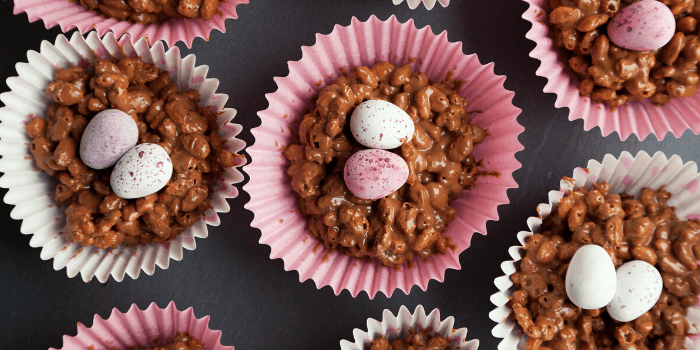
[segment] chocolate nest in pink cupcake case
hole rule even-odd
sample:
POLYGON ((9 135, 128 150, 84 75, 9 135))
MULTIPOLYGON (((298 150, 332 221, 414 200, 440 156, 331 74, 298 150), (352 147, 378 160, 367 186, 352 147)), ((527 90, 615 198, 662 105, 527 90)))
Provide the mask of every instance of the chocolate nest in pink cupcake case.
POLYGON ((153 350, 204 350, 203 344, 199 341, 191 336, 186 332, 178 332, 175 338, 171 341, 169 345, 152 349, 153 350))
POLYGON ((398 267, 407 262, 411 265, 415 257, 426 259, 433 254, 444 254, 453 247, 449 239, 442 234, 457 212, 448 202, 459 197, 462 191, 471 187, 479 176, 488 175, 478 169, 480 162, 472 154, 472 150, 488 136, 486 131, 471 123, 466 100, 458 95, 461 83, 448 79, 434 84, 421 72, 412 73, 408 64, 398 68, 387 62, 379 62, 371 68, 363 66, 336 80, 333 84, 322 89, 314 101, 315 109, 302 118, 299 128, 299 141, 285 148, 284 155, 292 163, 287 172, 292 177, 291 186, 298 196, 302 213, 307 217, 310 231, 330 249, 344 249, 347 254, 360 258, 367 257, 379 259, 384 265, 398 267))
POLYGON ((210 206, 213 187, 227 168, 236 166, 239 155, 227 151, 219 133, 216 113, 205 107, 199 107, 200 92, 193 90, 180 90, 169 74, 138 58, 123 58, 118 61, 97 59, 89 70, 78 67, 59 69, 55 74, 55 81, 46 88, 46 93, 54 103, 49 107, 45 118, 35 117, 26 126, 27 133, 33 140, 30 145, 31 154, 38 167, 57 181, 53 198, 65 208, 65 226, 62 232, 73 242, 104 249, 125 245, 168 241, 179 235, 200 219, 210 206))
POLYGON ((578 89, 581 95, 591 97, 593 101, 605 103, 612 111, 631 100, 651 99, 654 104, 665 105, 673 98, 695 95, 700 79, 697 66, 700 61, 700 43, 698 39, 698 21, 700 17, 700 2, 689 0, 644 0, 640 1, 624 0, 584 0, 580 1, 560 0, 549 0, 550 9, 549 20, 552 25, 554 43, 563 50, 570 68, 579 78, 578 89))
POLYGON ((173 18, 200 18, 204 20, 209 20, 215 15, 220 13, 218 10, 219 0, 132 0, 128 1, 124 0, 79 0, 80 5, 89 10, 98 11, 108 17, 144 24, 161 23, 173 18))

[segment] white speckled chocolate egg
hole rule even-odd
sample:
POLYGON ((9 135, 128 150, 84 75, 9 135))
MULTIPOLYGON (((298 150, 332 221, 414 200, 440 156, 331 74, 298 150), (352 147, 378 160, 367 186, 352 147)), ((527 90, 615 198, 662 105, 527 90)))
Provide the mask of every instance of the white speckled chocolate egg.
POLYGON ((671 39, 675 33, 676 29, 676 21, 672 12, 668 6, 656 0, 643 0, 624 7, 608 24, 608 34, 611 41, 619 46, 630 50, 639 51, 649 51, 656 50, 666 45, 671 39))
POLYGON ((407 164, 404 159, 397 155, 387 151, 375 149, 361 150, 351 156, 346 163, 344 170, 344 180, 349 190, 356 196, 363 199, 372 200, 384 197, 396 191, 405 183, 409 173, 407 164))
POLYGON ((113 109, 109 109, 100 112, 92 118, 86 127, 82 136, 80 146, 79 153, 82 161, 89 167, 95 169, 104 169, 114 165, 125 153, 135 146, 138 140, 138 129, 136 123, 131 116, 121 110, 113 109))
POLYGON ((385 149, 391 149, 399 147, 408 140, 412 139, 415 129, 414 122, 405 111, 394 104, 383 100, 368 100, 363 102, 355 108, 350 121, 350 128, 353 135, 358 142, 363 145, 370 148, 385 149))
POLYGON ((622 322, 628 322, 636 319, 651 309, 657 302, 661 295, 663 287, 663 282, 662 277, 657 269, 653 266, 646 262, 638 260, 633 260, 622 265, 617 271, 617 291, 611 303, 607 306, 607 310, 611 317, 616 320, 622 322))
POLYGON ((606 250, 599 246, 591 244, 579 248, 572 258, 569 265, 566 276, 566 290, 568 298, 576 305, 584 309, 596 309, 604 307, 609 304, 616 292, 617 282, 617 278, 614 265, 606 250))
POLYGON ((134 147, 125 154, 117 163, 111 175, 110 181, 112 189, 119 197, 127 199, 138 198, 143 197, 156 192, 163 188, 168 182, 172 176, 173 168, 171 160, 166 151, 160 145, 149 143, 144 143, 134 147))

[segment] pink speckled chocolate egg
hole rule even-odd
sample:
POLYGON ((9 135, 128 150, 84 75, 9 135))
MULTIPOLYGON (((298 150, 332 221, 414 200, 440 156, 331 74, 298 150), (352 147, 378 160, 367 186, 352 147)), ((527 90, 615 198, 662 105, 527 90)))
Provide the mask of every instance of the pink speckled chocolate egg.
POLYGON ((675 33, 676 23, 674 16, 669 7, 656 0, 643 0, 627 6, 622 9, 608 24, 608 35, 611 41, 619 46, 630 50, 641 51, 651 51, 659 49, 668 43, 675 33))
POLYGON ((156 192, 163 188, 168 182, 172 176, 173 168, 171 160, 167 152, 159 145, 150 143, 138 144, 130 150, 118 161, 111 174, 110 183, 113 191, 120 197, 125 199, 140 198, 156 192))
POLYGON ((404 159, 397 155, 387 151, 375 149, 369 149, 360 151, 352 155, 348 160, 344 169, 344 177, 345 183, 349 190, 356 196, 363 199, 372 200, 384 197, 396 191, 406 182, 409 172, 408 167, 404 159))
POLYGON ((92 118, 86 127, 82 136, 80 146, 79 152, 81 160, 89 167, 95 169, 104 169, 114 165, 125 153, 135 146, 138 140, 138 128, 133 118, 125 112, 115 109, 109 109, 100 112, 92 118))

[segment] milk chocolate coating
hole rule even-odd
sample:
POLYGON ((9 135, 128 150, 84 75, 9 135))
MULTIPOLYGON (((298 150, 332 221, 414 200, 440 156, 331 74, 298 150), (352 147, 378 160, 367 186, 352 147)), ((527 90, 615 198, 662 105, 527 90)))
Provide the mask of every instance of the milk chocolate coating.
POLYGON ((108 17, 143 24, 161 23, 173 18, 200 18, 206 20, 211 19, 215 14, 219 13, 218 8, 219 0, 79 0, 80 5, 89 10, 97 11, 108 17))
POLYGON ((414 333, 411 330, 406 337, 402 339, 396 339, 389 341, 383 336, 378 339, 372 341, 370 345, 365 349, 370 350, 452 350, 447 339, 439 334, 432 335, 425 331, 414 333))
POLYGON ((204 350, 204 348, 200 342, 196 339, 192 337, 186 332, 177 332, 176 337, 172 340, 170 344, 165 347, 154 348, 153 350, 204 350))

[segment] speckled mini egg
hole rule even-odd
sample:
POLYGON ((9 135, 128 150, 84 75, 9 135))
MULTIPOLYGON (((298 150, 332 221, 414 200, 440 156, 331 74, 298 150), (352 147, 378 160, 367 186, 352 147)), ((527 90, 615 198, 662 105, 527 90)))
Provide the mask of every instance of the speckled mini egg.
POLYGON ((160 145, 149 143, 146 143, 135 146, 130 150, 118 161, 111 175, 110 182, 113 192, 122 198, 130 199, 143 197, 156 192, 163 188, 168 182, 172 176, 173 168, 171 160, 166 151, 160 145))
POLYGON ((100 112, 92 118, 86 127, 81 139, 79 152, 81 160, 89 167, 93 169, 104 169, 114 165, 125 153, 135 146, 138 140, 138 127, 132 117, 123 111, 115 109, 109 109, 100 112))
POLYGON ((649 263, 638 260, 634 260, 626 263, 619 267, 617 271, 617 291, 611 303, 607 306, 607 310, 611 317, 616 320, 622 322, 627 322, 635 320, 651 309, 656 304, 660 297, 663 289, 663 282, 662 277, 657 269, 649 263))
POLYGON ((596 309, 604 307, 610 303, 616 293, 617 283, 617 277, 614 265, 606 250, 597 245, 591 244, 579 248, 572 258, 569 265, 566 276, 566 290, 568 298, 576 305, 584 309, 596 309))
POLYGON ((375 149, 369 149, 360 151, 352 155, 346 163, 344 170, 344 177, 345 183, 349 190, 356 196, 363 199, 372 200, 384 197, 396 191, 406 182, 409 172, 408 167, 404 159, 397 155, 387 151, 375 149))
POLYGON ((361 144, 369 148, 384 149, 391 149, 399 147, 408 140, 412 139, 415 129, 414 123, 407 113, 395 104, 382 100, 367 100, 358 105, 353 112, 350 121, 350 129, 355 139, 361 144))
POLYGON ((659 49, 668 43, 675 33, 676 27, 676 22, 673 14, 669 7, 656 0, 644 0, 629 5, 623 8, 608 24, 608 35, 611 41, 619 46, 630 50, 639 51, 651 51, 659 49))

